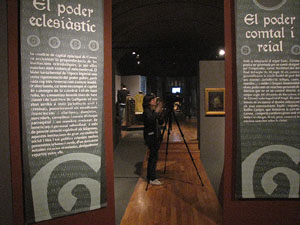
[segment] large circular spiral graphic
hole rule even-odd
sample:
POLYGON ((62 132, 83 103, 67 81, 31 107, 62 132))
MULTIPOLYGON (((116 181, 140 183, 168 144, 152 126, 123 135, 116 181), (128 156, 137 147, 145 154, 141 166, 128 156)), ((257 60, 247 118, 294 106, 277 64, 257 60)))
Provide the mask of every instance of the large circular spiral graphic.
MULTIPOLYGON (((32 195, 34 211, 35 221, 38 222, 43 220, 47 220, 52 218, 49 208, 48 197, 48 188, 50 179, 53 172, 56 168, 64 163, 74 161, 82 162, 88 166, 90 170, 96 173, 100 170, 101 166, 101 157, 93 154, 85 153, 72 153, 70 154, 64 155, 54 159, 41 168, 34 176, 31 181, 32 191, 32 195)), ((66 211, 71 211, 73 207, 77 200, 77 198, 72 194, 72 190, 78 185, 84 185, 90 192, 92 201, 91 202, 90 209, 100 208, 97 206, 100 205, 100 199, 101 185, 99 181, 92 179, 88 177, 82 177, 70 181, 62 187, 58 194, 58 201, 62 208, 66 211)))
MULTIPOLYGON (((259 149, 249 155, 242 163, 242 196, 245 198, 255 198, 256 196, 255 191, 258 187, 254 183, 255 167, 258 162, 265 154, 280 153, 289 159, 294 165, 298 165, 300 162, 300 150, 290 146, 282 145, 270 145, 259 149)), ((274 167, 276 168, 270 168, 269 171, 265 171, 265 173, 261 179, 262 188, 267 194, 271 196, 278 185, 274 180, 275 176, 280 174, 284 175, 287 179, 289 184, 285 188, 289 198, 299 198, 299 193, 300 177, 298 171, 292 169, 287 167, 279 166, 274 167)))

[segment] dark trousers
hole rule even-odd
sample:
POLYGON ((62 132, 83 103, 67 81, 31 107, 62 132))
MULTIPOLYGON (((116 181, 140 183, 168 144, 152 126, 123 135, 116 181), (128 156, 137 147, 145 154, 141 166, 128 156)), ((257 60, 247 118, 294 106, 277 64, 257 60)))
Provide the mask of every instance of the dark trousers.
POLYGON ((158 142, 155 137, 155 135, 147 135, 146 138, 146 143, 149 148, 149 154, 147 170, 147 179, 150 180, 154 180, 157 178, 156 175, 156 167, 158 159, 158 154, 159 146, 158 142))
POLYGON ((121 124, 122 126, 123 118, 124 120, 123 115, 125 110, 126 104, 124 103, 120 103, 119 107, 120 111, 120 116, 121 124))

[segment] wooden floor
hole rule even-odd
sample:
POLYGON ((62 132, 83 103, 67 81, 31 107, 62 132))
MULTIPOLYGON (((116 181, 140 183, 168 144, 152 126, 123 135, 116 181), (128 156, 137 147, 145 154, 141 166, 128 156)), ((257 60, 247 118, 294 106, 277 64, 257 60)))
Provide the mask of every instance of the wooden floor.
POLYGON ((157 174, 164 183, 164 186, 155 186, 149 185, 148 190, 145 190, 147 184, 146 177, 147 155, 145 157, 143 164, 142 174, 138 181, 134 191, 121 222, 121 225, 209 225, 222 224, 222 210, 212 186, 201 163, 196 134, 196 120, 192 119, 178 118, 179 122, 193 159, 192 160, 186 146, 182 141, 182 137, 175 122, 169 137, 168 154, 166 160, 166 136, 164 142, 161 146, 159 154, 159 160, 157 166, 157 174), (197 170, 204 184, 203 187, 197 174, 197 170), (166 162, 166 173, 164 173, 165 164, 166 162), (193 164, 194 159, 195 165, 193 164))

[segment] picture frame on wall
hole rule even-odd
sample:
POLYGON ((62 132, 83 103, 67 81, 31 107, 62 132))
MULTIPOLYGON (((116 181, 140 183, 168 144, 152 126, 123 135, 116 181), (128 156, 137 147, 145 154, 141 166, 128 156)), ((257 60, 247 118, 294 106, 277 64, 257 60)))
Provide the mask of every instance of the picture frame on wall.
POLYGON ((205 88, 205 115, 210 116, 212 116, 217 115, 217 116, 221 115, 225 115, 225 88, 205 88))

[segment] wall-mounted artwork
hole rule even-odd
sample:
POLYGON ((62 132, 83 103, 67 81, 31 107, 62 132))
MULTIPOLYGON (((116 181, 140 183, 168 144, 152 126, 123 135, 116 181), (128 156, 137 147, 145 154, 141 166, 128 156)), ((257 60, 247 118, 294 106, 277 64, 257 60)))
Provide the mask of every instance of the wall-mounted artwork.
POLYGON ((205 88, 205 115, 225 115, 225 88, 205 88))

